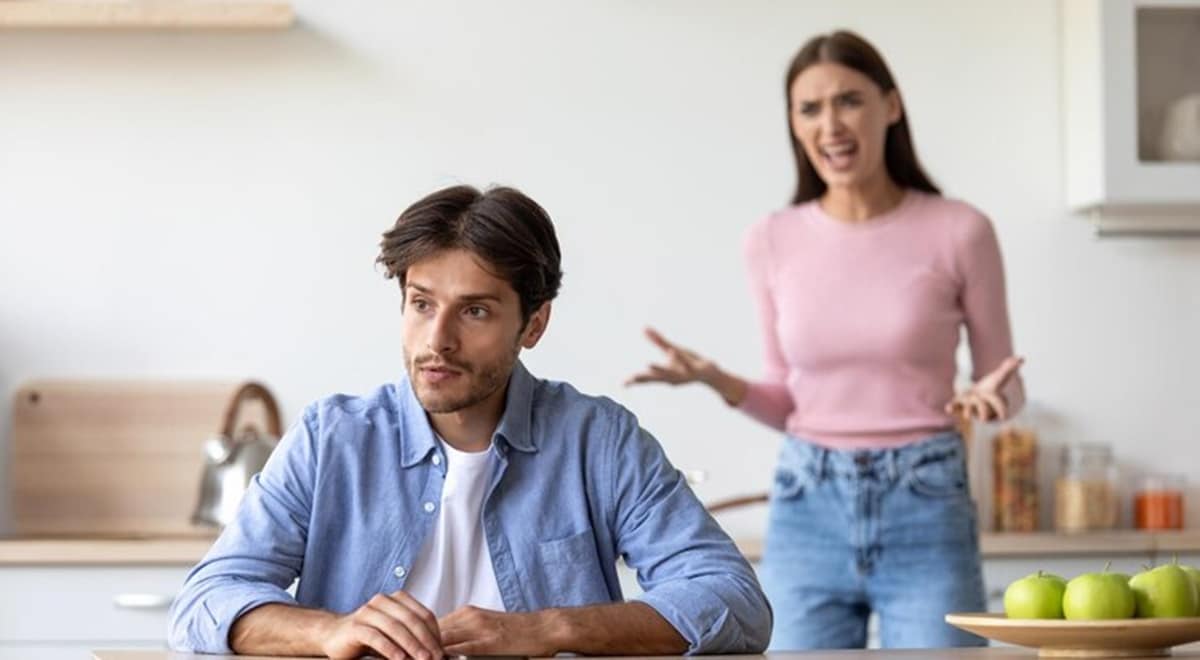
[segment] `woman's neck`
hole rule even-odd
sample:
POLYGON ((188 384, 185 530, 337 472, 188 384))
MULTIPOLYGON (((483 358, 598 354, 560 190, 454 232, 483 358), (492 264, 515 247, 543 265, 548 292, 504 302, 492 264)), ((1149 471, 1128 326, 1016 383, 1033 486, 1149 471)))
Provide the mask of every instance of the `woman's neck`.
POLYGON ((871 182, 860 185, 829 187, 819 200, 823 212, 836 219, 850 223, 865 222, 884 214, 898 206, 904 198, 905 190, 892 181, 890 177, 884 176, 871 182))

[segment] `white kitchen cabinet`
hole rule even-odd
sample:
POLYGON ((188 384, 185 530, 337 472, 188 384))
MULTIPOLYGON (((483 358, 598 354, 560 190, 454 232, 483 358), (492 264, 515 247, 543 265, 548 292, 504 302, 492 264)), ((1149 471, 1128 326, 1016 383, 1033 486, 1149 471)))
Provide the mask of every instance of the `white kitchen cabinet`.
POLYGON ((1200 119, 1179 122, 1181 103, 1190 94, 1200 94, 1195 72, 1200 70, 1200 0, 1061 0, 1063 118, 1066 195, 1070 208, 1093 213, 1101 231, 1200 231, 1200 156, 1192 155, 1190 134, 1200 141, 1200 119))
POLYGON ((181 587, 190 566, 92 566, 88 565, 48 566, 10 565, 0 567, 0 660, 21 659, 53 660, 86 658, 91 648, 165 648, 167 610, 181 587))

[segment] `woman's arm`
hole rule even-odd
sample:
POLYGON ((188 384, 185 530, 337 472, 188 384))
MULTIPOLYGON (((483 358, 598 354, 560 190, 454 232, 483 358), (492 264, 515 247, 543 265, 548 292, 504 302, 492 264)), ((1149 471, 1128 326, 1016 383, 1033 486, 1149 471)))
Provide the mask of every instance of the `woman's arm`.
POLYGON ((1004 417, 1011 417, 1023 407, 1025 400, 1023 381, 1014 368, 1010 376, 993 383, 988 377, 1004 367, 1007 360, 1013 356, 1013 344, 1007 304, 1005 274, 999 245, 991 222, 984 216, 976 215, 963 222, 958 263, 963 279, 962 302, 973 366, 972 381, 978 386, 991 390, 1002 400, 1004 417))

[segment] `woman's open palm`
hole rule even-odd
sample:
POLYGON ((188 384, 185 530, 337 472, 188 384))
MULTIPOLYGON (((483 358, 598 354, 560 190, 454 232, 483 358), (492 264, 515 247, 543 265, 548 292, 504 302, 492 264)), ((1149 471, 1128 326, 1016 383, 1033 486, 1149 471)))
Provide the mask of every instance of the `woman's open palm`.
POLYGON ((678 346, 668 340, 652 328, 646 328, 645 333, 648 339, 662 350, 667 356, 666 363, 652 363, 644 370, 633 375, 626 380, 626 385, 646 383, 664 383, 674 385, 705 381, 716 367, 712 362, 692 351, 678 346))

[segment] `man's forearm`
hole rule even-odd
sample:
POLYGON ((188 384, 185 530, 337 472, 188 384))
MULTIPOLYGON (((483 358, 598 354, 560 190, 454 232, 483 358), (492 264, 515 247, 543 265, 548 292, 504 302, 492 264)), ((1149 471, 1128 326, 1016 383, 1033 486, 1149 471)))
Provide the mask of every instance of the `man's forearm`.
POLYGON ((627 602, 616 604, 547 610, 542 613, 553 621, 556 629, 558 651, 590 655, 680 655, 689 648, 689 644, 671 624, 649 605, 639 602, 627 602))
POLYGON ((230 629, 229 645, 235 653, 246 655, 268 655, 313 656, 324 655, 321 645, 325 630, 337 619, 337 615, 330 612, 279 604, 267 604, 250 611, 238 618, 230 629))

